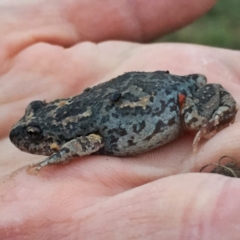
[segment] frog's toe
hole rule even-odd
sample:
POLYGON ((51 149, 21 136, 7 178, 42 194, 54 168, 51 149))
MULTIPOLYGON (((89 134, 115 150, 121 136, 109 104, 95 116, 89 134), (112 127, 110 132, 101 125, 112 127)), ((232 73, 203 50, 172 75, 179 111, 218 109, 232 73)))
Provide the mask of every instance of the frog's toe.
POLYGON ((227 122, 223 124, 224 123, 220 122, 220 117, 219 115, 215 115, 214 118, 207 123, 199 130, 195 136, 193 143, 193 151, 196 152, 198 144, 202 138, 210 139, 211 138, 216 134, 223 129, 227 127, 231 124, 234 123, 235 118, 230 121, 227 122))
POLYGON ((27 173, 31 174, 32 175, 37 175, 39 171, 40 171, 43 166, 40 164, 43 162, 37 162, 39 163, 34 163, 27 166, 27 173))
POLYGON ((195 136, 193 143, 193 152, 196 153, 197 151, 198 144, 203 137, 206 133, 206 128, 201 128, 197 133, 195 136))

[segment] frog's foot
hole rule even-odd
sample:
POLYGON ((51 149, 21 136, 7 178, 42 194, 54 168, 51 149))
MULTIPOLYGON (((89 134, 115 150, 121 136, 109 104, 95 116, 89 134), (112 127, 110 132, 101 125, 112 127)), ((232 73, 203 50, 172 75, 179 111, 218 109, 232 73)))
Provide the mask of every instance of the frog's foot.
POLYGON ((225 128, 234 123, 235 119, 235 117, 228 120, 230 121, 226 122, 223 122, 223 119, 220 118, 222 117, 216 114, 213 119, 212 119, 199 130, 195 136, 193 143, 193 152, 196 153, 197 151, 198 144, 202 138, 210 139, 212 137, 220 131, 225 128))
POLYGON ((43 161, 29 165, 27 171, 30 172, 33 168, 35 172, 36 175, 43 167, 50 165, 60 164, 69 162, 70 161, 75 157, 77 157, 89 155, 97 151, 104 146, 103 140, 101 136, 95 134, 91 134, 88 136, 82 136, 72 140, 63 145, 58 152, 50 156, 46 159, 43 161))

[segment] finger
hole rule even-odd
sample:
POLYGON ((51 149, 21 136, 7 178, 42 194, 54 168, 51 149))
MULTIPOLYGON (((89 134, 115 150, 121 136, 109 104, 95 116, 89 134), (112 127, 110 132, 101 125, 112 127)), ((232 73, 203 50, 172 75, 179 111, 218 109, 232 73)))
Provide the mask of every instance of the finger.
POLYGON ((0 37, 12 36, 10 39, 16 43, 22 41, 26 43, 31 44, 38 42, 47 42, 61 45, 68 46, 80 41, 93 41, 97 42, 109 39, 122 39, 134 41, 144 41, 152 39, 165 33, 181 27, 193 21, 210 9, 216 0, 204 0, 200 2, 185 0, 156 1, 152 0, 148 1, 109 1, 107 0, 98 2, 94 1, 70 1, 65 0, 48 2, 38 0, 33 3, 26 1, 22 1, 18 5, 13 5, 12 2, 7 3, 6 0, 0 7, 0 14, 1 18, 0 25, 0 37))
POLYGON ((238 214, 240 207, 237 195, 240 189, 239 180, 212 174, 186 174, 178 175, 162 179, 128 191, 117 191, 122 193, 116 194, 116 191, 104 193, 105 197, 91 185, 93 191, 86 186, 78 184, 69 177, 59 184, 55 182, 49 190, 49 179, 36 188, 36 180, 32 179, 28 183, 27 187, 22 184, 21 176, 13 176, 12 180, 1 185, 2 196, 0 206, 1 213, 0 228, 0 239, 16 239, 19 235, 33 239, 43 238, 54 233, 54 237, 60 238, 67 235, 69 239, 85 238, 98 239, 114 239, 117 235, 120 240, 133 238, 144 239, 238 239, 239 235, 239 219, 238 214), (10 214, 14 212, 14 218, 10 214))
POLYGON ((240 186, 238 180, 223 177, 214 175, 188 174, 166 178, 146 185, 129 192, 126 192, 97 205, 95 211, 101 210, 95 219, 91 217, 84 222, 82 237, 85 237, 91 225, 98 226, 92 233, 94 237, 96 233, 101 238, 110 238, 117 235, 123 238, 156 239, 239 239, 239 228, 237 228, 239 221, 238 215, 240 208, 238 197, 233 198, 232 196, 237 196, 240 186), (107 229, 103 227, 108 225, 107 229))

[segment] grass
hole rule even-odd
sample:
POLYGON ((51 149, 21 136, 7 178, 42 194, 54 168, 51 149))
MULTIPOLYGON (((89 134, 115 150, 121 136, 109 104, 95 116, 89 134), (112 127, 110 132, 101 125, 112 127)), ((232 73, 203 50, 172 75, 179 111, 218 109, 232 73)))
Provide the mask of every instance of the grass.
POLYGON ((171 34, 165 36, 158 40, 158 42, 177 42, 194 43, 204 45, 226 48, 233 49, 240 49, 240 0, 219 0, 217 4, 204 16, 190 25, 182 29, 171 34))

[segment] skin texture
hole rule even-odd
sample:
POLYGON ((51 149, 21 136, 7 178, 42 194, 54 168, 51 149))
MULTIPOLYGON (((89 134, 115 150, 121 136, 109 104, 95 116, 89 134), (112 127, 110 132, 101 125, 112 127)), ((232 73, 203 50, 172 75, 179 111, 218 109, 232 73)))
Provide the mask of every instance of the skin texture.
POLYGON ((103 41, 107 39, 138 40, 149 39, 185 24, 204 13, 213 5, 213 1, 160 1, 161 6, 155 6, 155 1, 150 1, 149 12, 143 12, 146 6, 143 2, 136 2, 131 6, 118 6, 118 1, 93 7, 87 11, 82 19, 78 19, 77 7, 81 9, 81 1, 72 2, 71 8, 77 11, 64 10, 66 1, 36 2, 38 7, 28 1, 21 1, 20 6, 12 6, 7 1, 1 3, 0 9, 1 13, 0 42, 1 51, 0 56, 0 132, 1 172, 2 178, 0 182, 0 239, 87 239, 173 239, 239 239, 240 231, 239 213, 240 209, 239 196, 240 184, 239 180, 214 174, 197 173, 201 167, 209 163, 216 163, 221 156, 228 155, 235 158, 239 156, 240 134, 239 113, 234 124, 223 130, 211 139, 200 145, 197 153, 193 155, 191 144, 194 136, 188 135, 157 150, 131 158, 122 158, 99 156, 90 156, 63 166, 56 166, 43 169, 37 176, 27 175, 25 165, 41 159, 41 157, 21 152, 9 142, 8 135, 11 127, 23 114, 28 102, 37 99, 45 99, 49 101, 62 97, 67 97, 77 94, 87 87, 92 86, 125 72, 134 70, 152 71, 158 69, 167 69, 176 74, 188 74, 192 72, 199 72, 207 76, 209 81, 222 84, 234 97, 239 104, 240 78, 240 53, 236 51, 184 44, 141 44, 117 41, 103 41), (131 30, 116 27, 116 23, 110 20, 116 17, 115 14, 100 19, 98 28, 93 28, 90 19, 96 18, 103 8, 110 10, 117 7, 122 15, 128 8, 135 12, 142 8, 141 14, 119 16, 134 25, 131 30), (173 9, 180 14, 170 17, 165 12, 173 9), (100 43, 80 42, 84 39, 101 41, 100 43), (167 17, 165 25, 160 24, 163 16, 167 17), (108 24, 104 32, 99 30, 105 23, 108 24), (196 2, 201 2, 201 8, 196 6, 196 2), (148 25, 152 26, 152 30, 147 30, 148 25), (44 9, 48 9, 48 15, 44 9))

